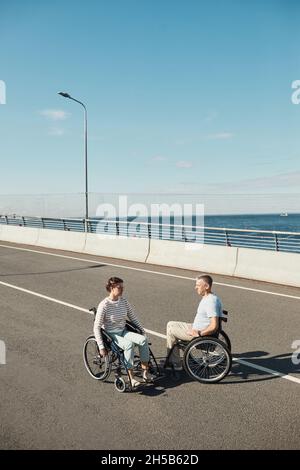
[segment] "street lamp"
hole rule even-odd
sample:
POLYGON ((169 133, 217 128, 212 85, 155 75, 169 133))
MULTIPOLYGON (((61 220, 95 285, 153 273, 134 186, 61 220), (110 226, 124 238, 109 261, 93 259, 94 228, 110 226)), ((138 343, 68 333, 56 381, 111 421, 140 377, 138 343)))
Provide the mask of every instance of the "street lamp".
POLYGON ((68 93, 64 92, 58 92, 58 94, 65 98, 67 98, 72 100, 78 103, 83 106, 84 110, 84 150, 85 172, 85 231, 86 233, 88 228, 87 224, 88 218, 89 217, 88 212, 88 177, 87 156, 87 110, 85 105, 80 101, 70 96, 68 93))

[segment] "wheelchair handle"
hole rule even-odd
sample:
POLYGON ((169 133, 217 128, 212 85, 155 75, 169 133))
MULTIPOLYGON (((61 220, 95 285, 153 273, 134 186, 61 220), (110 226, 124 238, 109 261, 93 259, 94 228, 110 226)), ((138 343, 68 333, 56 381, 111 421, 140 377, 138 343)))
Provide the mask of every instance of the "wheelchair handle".
POLYGON ((95 316, 93 317, 95 318, 97 312, 97 308, 95 307, 93 307, 89 309, 90 314, 95 316))

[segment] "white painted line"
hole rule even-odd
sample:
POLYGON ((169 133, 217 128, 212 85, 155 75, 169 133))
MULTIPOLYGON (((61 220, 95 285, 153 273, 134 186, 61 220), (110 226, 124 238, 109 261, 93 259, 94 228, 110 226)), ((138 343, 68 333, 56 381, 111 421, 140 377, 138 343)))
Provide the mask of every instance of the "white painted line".
POLYGON ((300 379, 293 376, 281 373, 265 367, 255 364, 253 364, 249 362, 242 359, 233 358, 233 361, 238 362, 245 365, 258 370, 286 379, 296 383, 300 384, 300 379))
MULTIPOLYGON (((14 289, 25 293, 30 294, 43 299, 84 312, 90 314, 91 312, 87 309, 65 302, 59 300, 30 290, 26 289, 7 283, 0 281, 0 285, 14 289)), ((264 371, 265 372, 300 384, 300 379, 290 375, 285 374, 254 364, 248 362, 241 359, 234 358, 232 360, 240 363, 258 370, 264 371)), ((146 332, 161 338, 166 339, 166 335, 153 331, 154 330, 145 329, 146 332)))
POLYGON ((42 294, 26 289, 7 283, 0 281, 0 285, 3 285, 10 288, 29 294, 57 303, 74 309, 88 313, 90 313, 89 310, 79 307, 73 304, 67 303, 51 297, 46 296, 42 294))
MULTIPOLYGON (((43 299, 62 305, 71 308, 93 315, 89 310, 75 305, 70 303, 65 302, 36 292, 23 288, 14 285, 1 281, 0 280, 0 285, 14 289, 25 293, 30 294, 43 299)), ((152 330, 145 329, 146 332, 153 335, 166 339, 166 335, 152 331, 152 330)))
MULTIPOLYGON (((121 269, 130 270, 170 277, 182 279, 195 281, 196 273, 194 277, 190 277, 161 272, 139 268, 123 265, 108 263, 106 261, 81 258, 48 252, 11 246, 0 244, 0 247, 36 253, 46 255, 63 258, 95 264, 102 264, 108 266, 116 267, 121 269)), ((244 290, 252 292, 260 293, 299 300, 300 300, 300 296, 291 295, 269 291, 230 284, 214 281, 214 285, 244 290)))
POLYGON ((145 331, 148 333, 161 338, 166 339, 167 337, 166 335, 156 332, 152 330, 146 329, 145 327, 145 331))

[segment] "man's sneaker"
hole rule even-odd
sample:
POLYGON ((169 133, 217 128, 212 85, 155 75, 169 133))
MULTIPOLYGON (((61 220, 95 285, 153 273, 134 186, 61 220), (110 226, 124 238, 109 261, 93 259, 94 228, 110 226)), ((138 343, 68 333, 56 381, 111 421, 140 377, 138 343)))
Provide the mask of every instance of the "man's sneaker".
POLYGON ((144 370, 143 373, 143 381, 147 383, 150 383, 154 381, 155 377, 155 376, 152 375, 149 371, 150 370, 144 370))

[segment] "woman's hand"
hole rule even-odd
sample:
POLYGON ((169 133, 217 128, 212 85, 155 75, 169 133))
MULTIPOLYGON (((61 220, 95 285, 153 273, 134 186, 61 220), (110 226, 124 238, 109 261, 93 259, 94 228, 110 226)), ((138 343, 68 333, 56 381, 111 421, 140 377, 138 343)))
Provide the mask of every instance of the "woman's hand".
POLYGON ((103 348, 104 349, 100 349, 100 354, 102 357, 107 356, 107 350, 103 348))

